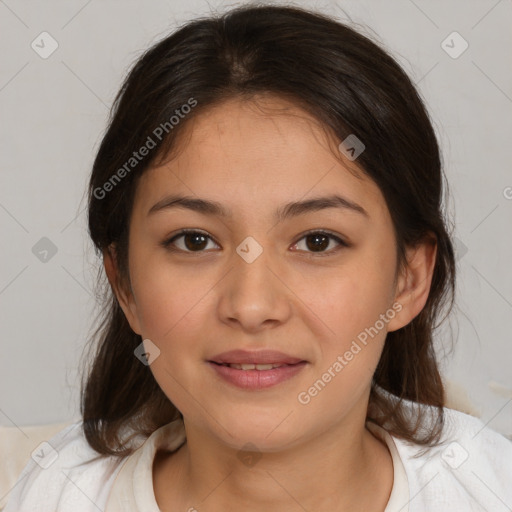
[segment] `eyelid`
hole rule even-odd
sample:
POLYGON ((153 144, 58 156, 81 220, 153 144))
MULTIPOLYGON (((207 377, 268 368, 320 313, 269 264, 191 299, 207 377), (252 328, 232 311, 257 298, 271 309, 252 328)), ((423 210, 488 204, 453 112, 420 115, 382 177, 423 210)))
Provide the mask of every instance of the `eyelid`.
MULTIPOLYGON (((218 245, 214 238, 207 232, 197 228, 183 228, 183 229, 162 241, 161 244, 165 249, 177 252, 200 255, 202 253, 206 253, 209 252, 204 250, 198 251, 186 251, 172 246, 173 242, 181 236, 188 234, 201 234, 203 235, 218 245)), ((325 235, 338 242, 339 246, 347 248, 352 245, 341 236, 329 230, 321 228, 314 228, 301 234, 292 245, 293 246, 307 236, 313 234, 318 234, 325 235)), ((337 252, 337 248, 328 251, 315 253, 306 251, 307 256, 327 256, 337 252)), ((305 251, 296 251, 300 253, 305 251)))
POLYGON ((219 245, 208 232, 195 228, 184 228, 162 241, 160 245, 161 245, 166 249, 171 251, 194 255, 195 254, 200 255, 201 253, 205 253, 208 251, 187 251, 177 248, 173 246, 173 242, 180 237, 187 234, 200 234, 204 236, 212 241, 217 245, 219 245))
POLYGON ((305 253, 306 257, 310 257, 314 258, 319 257, 325 257, 337 254, 341 248, 349 248, 352 244, 345 240, 342 236, 335 233, 329 230, 321 228, 314 228, 301 234, 293 245, 295 245, 304 238, 309 235, 314 234, 318 234, 325 235, 336 241, 340 245, 335 248, 328 251, 320 252, 306 251, 305 253))
POLYGON ((312 234, 324 234, 336 239, 341 243, 345 244, 348 246, 349 244, 341 235, 331 231, 327 229, 319 228, 313 228, 301 234, 297 240, 298 241, 305 237, 306 236, 312 234))

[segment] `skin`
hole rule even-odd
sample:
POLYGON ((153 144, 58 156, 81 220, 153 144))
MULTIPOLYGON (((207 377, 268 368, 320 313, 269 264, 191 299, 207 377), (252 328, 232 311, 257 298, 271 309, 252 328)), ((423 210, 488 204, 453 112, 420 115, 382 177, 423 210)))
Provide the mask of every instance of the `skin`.
POLYGON ((153 468, 155 497, 161 510, 248 511, 384 511, 393 485, 393 464, 387 447, 364 427, 371 382, 387 333, 407 325, 423 308, 428 297, 436 253, 435 242, 408 249, 408 264, 395 283, 396 249, 392 221, 383 196, 374 182, 360 173, 358 178, 348 171, 358 166, 335 155, 337 143, 312 117, 292 104, 273 96, 262 96, 257 103, 232 99, 201 114, 188 125, 177 156, 142 175, 136 192, 130 225, 129 260, 129 285, 120 280, 113 251, 104 251, 104 264, 110 282, 133 330, 159 347, 161 354, 149 365, 159 385, 184 416, 187 441, 176 453, 159 452, 153 468), (205 361, 218 353, 237 348, 252 350, 270 347, 309 362, 293 379, 264 390, 243 390, 221 380, 205 361), (365 329, 376 323, 377 319, 398 302, 402 309, 307 405, 297 401, 298 393, 308 390, 365 329), (370 217, 352 211, 332 208, 308 213, 276 224, 271 217, 275 209, 288 202, 329 195, 335 191, 362 206, 370 217), (234 217, 225 219, 183 209, 163 210, 148 216, 148 209, 172 192, 218 201, 233 211, 234 217), (200 229, 211 237, 200 254, 182 237, 175 241, 176 253, 159 245, 183 228, 200 229), (321 253, 302 234, 311 229, 327 229, 352 245, 342 247, 332 238, 321 253), (256 239, 264 252, 249 264, 235 250, 248 235, 256 239), (240 449, 250 441, 262 457, 251 467, 239 460, 240 449))

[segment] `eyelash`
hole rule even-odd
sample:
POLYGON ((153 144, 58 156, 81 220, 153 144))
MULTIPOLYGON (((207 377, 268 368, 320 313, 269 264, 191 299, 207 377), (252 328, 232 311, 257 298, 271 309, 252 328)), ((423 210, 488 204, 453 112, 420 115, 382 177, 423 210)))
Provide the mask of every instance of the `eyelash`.
MULTIPOLYGON (((179 238, 187 234, 198 234, 203 235, 213 241, 214 241, 207 233, 194 229, 184 229, 170 238, 161 242, 161 245, 168 250, 174 252, 179 252, 193 254, 195 253, 200 254, 207 251, 202 250, 200 251, 192 251, 180 249, 172 246, 173 243, 179 238)), ((324 235, 334 240, 339 243, 341 247, 349 248, 350 244, 344 241, 344 240, 328 231, 322 230, 312 230, 303 234, 302 237, 292 245, 295 245, 305 237, 316 234, 320 235, 324 235)), ((337 253, 340 247, 324 252, 308 252, 309 257, 314 257, 321 256, 319 257, 330 256, 333 252, 337 253)))

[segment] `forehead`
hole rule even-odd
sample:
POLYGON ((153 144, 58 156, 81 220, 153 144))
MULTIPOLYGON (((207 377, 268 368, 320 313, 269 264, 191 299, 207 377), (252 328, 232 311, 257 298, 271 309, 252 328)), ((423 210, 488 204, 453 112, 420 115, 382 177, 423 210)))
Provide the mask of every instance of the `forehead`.
POLYGON ((377 185, 358 168, 355 162, 348 161, 337 149, 339 141, 314 118, 294 104, 280 98, 266 96, 255 101, 230 100, 206 110, 186 124, 177 141, 176 149, 165 162, 145 172, 139 183, 136 195, 136 206, 146 210, 169 193, 206 198, 225 204, 232 211, 252 209, 254 213, 289 202, 337 193, 359 204, 364 204, 371 217, 386 210, 384 199, 377 185))

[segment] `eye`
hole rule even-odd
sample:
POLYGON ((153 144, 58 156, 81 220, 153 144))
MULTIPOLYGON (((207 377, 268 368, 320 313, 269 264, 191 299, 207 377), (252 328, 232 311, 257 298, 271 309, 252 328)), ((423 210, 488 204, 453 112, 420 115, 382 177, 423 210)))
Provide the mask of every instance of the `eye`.
POLYGON ((162 242, 162 246, 172 251, 176 250, 175 241, 181 238, 183 238, 184 247, 177 247, 177 249, 185 252, 203 252, 208 240, 212 240, 210 236, 198 230, 184 229, 169 239, 162 242))
POLYGON ((311 249, 312 254, 316 253, 320 256, 326 256, 340 249, 332 249, 328 251, 323 250, 330 245, 330 241, 333 240, 340 246, 345 247, 349 247, 350 245, 339 237, 326 231, 320 230, 322 231, 311 231, 306 233, 299 241, 295 243, 293 247, 299 246, 299 242, 302 240, 306 240, 305 245, 307 249, 311 249))
MULTIPOLYGON (((192 253, 202 253, 207 246, 208 241, 213 241, 209 235, 201 231, 190 229, 183 229, 177 234, 161 243, 163 247, 172 251, 180 251, 192 253), (181 247, 175 241, 182 239, 181 247)), ((301 240, 306 240, 306 251, 321 256, 329 255, 333 252, 337 252, 337 249, 325 250, 333 239, 340 247, 350 247, 350 244, 346 242, 339 237, 327 231, 320 230, 307 232, 301 239, 292 246, 296 248, 301 240)))

